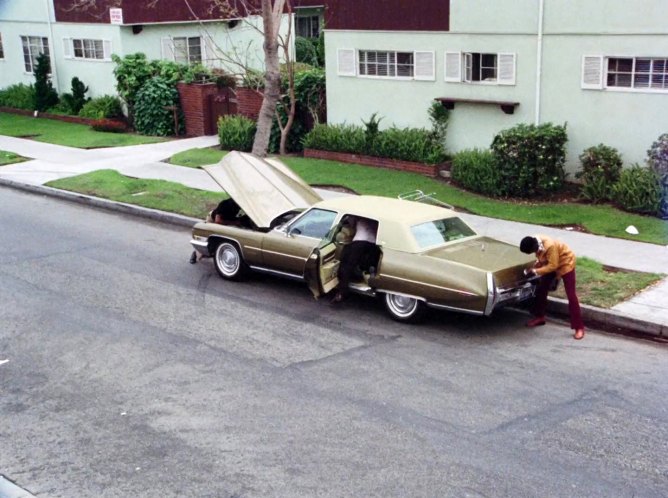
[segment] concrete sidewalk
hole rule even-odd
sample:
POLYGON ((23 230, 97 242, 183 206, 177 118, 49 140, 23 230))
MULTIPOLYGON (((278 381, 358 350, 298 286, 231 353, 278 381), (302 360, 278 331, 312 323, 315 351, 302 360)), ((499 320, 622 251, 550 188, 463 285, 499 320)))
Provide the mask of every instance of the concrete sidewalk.
MULTIPOLYGON (((146 179, 158 179, 176 182, 197 189, 219 191, 220 187, 201 169, 182 167, 161 162, 174 154, 185 150, 216 145, 218 140, 215 136, 176 140, 162 143, 102 149, 84 150, 9 137, 0 136, 0 150, 10 151, 25 157, 35 157, 31 161, 0 167, 0 182, 13 186, 24 185, 40 186, 50 181, 102 169, 114 169, 127 176, 146 179)), ((523 236, 539 233, 551 235, 568 243, 578 255, 586 256, 607 265, 635 271, 668 273, 668 247, 534 225, 465 214, 460 215, 480 233, 516 244, 523 236)), ((659 335, 668 336, 668 277, 655 286, 614 307, 607 315, 644 322, 659 335)), ((334 192, 320 190, 323 196, 342 195, 334 192)))

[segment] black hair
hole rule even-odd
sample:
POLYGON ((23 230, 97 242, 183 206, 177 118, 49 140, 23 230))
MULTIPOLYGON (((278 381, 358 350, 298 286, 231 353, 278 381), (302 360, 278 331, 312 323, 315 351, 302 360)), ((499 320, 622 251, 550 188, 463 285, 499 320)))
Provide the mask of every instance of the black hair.
POLYGON ((536 237, 528 236, 522 239, 520 243, 520 251, 526 254, 535 253, 538 249, 539 243, 536 237))

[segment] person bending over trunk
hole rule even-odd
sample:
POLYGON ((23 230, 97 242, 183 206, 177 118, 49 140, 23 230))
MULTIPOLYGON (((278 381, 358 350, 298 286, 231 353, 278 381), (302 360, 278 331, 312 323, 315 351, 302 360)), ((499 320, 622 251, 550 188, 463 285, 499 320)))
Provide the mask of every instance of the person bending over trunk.
POLYGON ((540 277, 536 291, 535 300, 532 310, 534 318, 527 323, 528 327, 544 326, 548 292, 557 278, 562 278, 568 299, 569 312, 571 327, 574 331, 574 339, 581 340, 584 336, 584 326, 581 315, 581 311, 576 291, 576 257, 567 244, 545 235, 525 236, 520 243, 520 251, 526 254, 535 253, 537 261, 532 271, 540 277))

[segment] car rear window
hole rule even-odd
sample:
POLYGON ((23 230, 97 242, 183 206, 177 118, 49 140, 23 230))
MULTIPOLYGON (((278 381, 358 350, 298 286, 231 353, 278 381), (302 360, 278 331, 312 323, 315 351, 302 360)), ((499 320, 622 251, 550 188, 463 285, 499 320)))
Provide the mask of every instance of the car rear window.
POLYGON ((419 224, 411 227, 411 231, 420 249, 427 248, 463 238, 476 235, 475 231, 467 225, 464 221, 457 217, 452 217, 419 224))

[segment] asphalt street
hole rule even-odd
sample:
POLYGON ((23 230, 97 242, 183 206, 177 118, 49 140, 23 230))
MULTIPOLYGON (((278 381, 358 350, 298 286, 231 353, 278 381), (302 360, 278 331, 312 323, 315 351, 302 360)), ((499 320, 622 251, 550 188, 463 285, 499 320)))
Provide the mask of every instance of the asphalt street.
POLYGON ((551 324, 529 331, 522 326, 527 317, 511 310, 488 319, 433 311, 422 325, 408 326, 390 321, 378 303, 358 296, 338 308, 312 298, 305 285, 261 276, 237 284, 219 279, 210 261, 189 265, 189 230, 0 187, 0 473, 38 497, 348 497, 494 497, 666 497, 668 488, 668 364, 664 345, 589 330, 586 341, 573 341, 567 325, 551 324))

